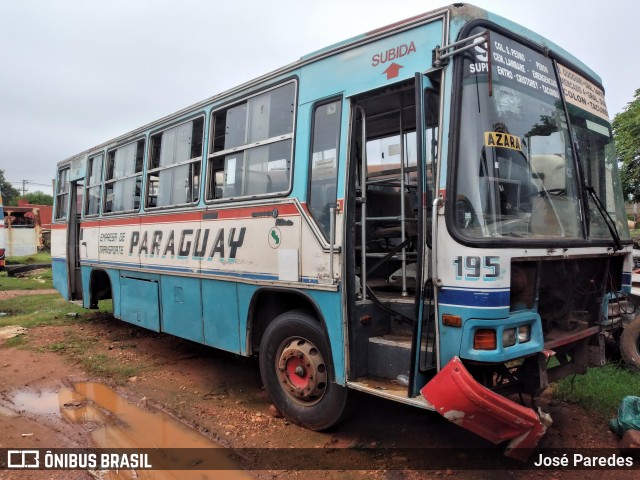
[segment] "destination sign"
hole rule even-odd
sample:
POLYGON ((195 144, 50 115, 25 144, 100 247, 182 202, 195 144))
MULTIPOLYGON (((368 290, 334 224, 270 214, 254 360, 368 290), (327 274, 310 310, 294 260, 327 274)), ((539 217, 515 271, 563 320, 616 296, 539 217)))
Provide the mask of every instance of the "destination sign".
POLYGON ((464 73, 465 77, 474 77, 478 75, 487 75, 491 69, 492 82, 500 86, 504 86, 531 93, 554 102, 560 99, 560 87, 567 102, 608 121, 608 113, 602 89, 571 69, 558 64, 559 82, 551 59, 513 40, 494 32, 489 32, 489 48, 487 52, 487 43, 476 43, 472 51, 474 55, 472 60, 466 64, 464 73))
POLYGON ((604 97, 604 92, 598 87, 579 74, 559 64, 558 66, 563 92, 567 103, 574 105, 603 119, 609 121, 608 113, 604 97))
POLYGON ((491 32, 489 36, 490 44, 490 60, 493 78, 502 84, 511 86, 541 94, 554 100, 560 100, 559 87, 551 59, 497 33, 491 32))
POLYGON ((465 77, 471 77, 491 73, 491 81, 498 85, 530 93, 554 102, 560 99, 559 87, 551 59, 513 40, 494 32, 489 32, 488 42, 489 46, 487 51, 487 43, 477 43, 472 51, 475 57, 466 66, 465 77))

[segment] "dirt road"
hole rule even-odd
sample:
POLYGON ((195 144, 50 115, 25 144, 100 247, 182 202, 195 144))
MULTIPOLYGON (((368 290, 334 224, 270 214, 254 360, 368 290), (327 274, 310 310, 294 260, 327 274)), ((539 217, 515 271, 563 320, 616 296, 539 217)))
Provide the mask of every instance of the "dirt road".
MULTIPOLYGON (((29 447, 90 447, 95 445, 95 432, 100 422, 72 423, 59 411, 64 408, 56 404, 51 411, 38 412, 17 405, 16 392, 47 392, 72 389, 74 382, 93 380, 109 384, 122 396, 145 411, 165 411, 198 431, 217 444, 235 449, 296 448, 308 455, 309 466, 320 464, 325 450, 346 447, 412 448, 487 448, 485 455, 500 460, 502 450, 447 422, 438 415, 354 392, 350 398, 352 413, 341 424, 327 432, 313 432, 271 415, 269 399, 261 384, 257 361, 218 351, 170 336, 142 330, 103 314, 92 321, 72 325, 37 327, 29 330, 24 346, 0 348, 0 435, 0 448, 29 447), (83 363, 69 356, 70 338, 91 341, 90 357, 116 361, 121 366, 135 368, 136 374, 118 385, 82 368, 83 363)), ((258 465, 262 470, 250 472, 260 478, 359 478, 392 479, 444 478, 478 479, 515 478, 602 479, 637 478, 637 471, 470 471, 454 468, 421 471, 401 470, 376 470, 369 458, 353 453, 353 465, 360 470, 274 471, 264 469, 259 460, 247 458, 244 466, 258 465)), ((543 447, 582 448, 617 448, 617 438, 610 432, 604 419, 593 416, 577 406, 547 401, 544 408, 550 412, 555 422, 543 441, 543 447)), ((47 472, 46 478, 92 478, 85 472, 47 472)), ((45 478, 41 476, 7 476, 6 470, 0 478, 45 478)), ((468 460, 463 452, 456 450, 462 464, 468 460)), ((255 454, 258 450, 246 450, 255 454)))

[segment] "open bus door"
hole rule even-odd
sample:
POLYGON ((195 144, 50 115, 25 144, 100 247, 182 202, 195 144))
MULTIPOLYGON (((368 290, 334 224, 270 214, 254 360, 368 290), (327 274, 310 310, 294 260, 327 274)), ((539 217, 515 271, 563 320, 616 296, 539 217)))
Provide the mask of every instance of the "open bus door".
POLYGON ((431 201, 434 196, 434 181, 439 125, 439 93, 429 78, 418 72, 415 76, 416 147, 417 163, 417 194, 419 201, 417 240, 419 246, 416 273, 416 314, 413 326, 409 388, 409 396, 416 397, 432 375, 428 374, 436 369, 437 349, 434 308, 434 292, 429 267, 432 254, 431 225, 429 220, 431 215, 431 201))
POLYGON ((80 224, 83 201, 84 185, 84 179, 77 179, 70 182, 70 198, 67 229, 67 267, 69 274, 69 300, 81 300, 83 296, 82 281, 80 263, 80 247, 82 240, 80 224))

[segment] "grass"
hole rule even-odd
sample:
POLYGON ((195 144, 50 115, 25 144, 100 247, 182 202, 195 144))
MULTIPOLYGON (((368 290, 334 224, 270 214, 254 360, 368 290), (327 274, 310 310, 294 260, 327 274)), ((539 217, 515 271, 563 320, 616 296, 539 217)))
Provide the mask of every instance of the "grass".
POLYGON ((19 335, 14 337, 7 339, 1 344, 0 345, 7 348, 15 347, 18 348, 22 348, 26 346, 27 345, 27 341, 25 336, 23 335, 19 335))
POLYGON ((4 316, 0 317, 0 326, 16 325, 29 328, 32 327, 48 325, 61 325, 78 322, 87 311, 81 307, 68 302, 56 294, 50 295, 42 295, 20 296, 0 301, 0 311, 9 314, 4 316))
POLYGON ((30 290, 49 289, 53 288, 51 269, 45 269, 47 270, 34 273, 30 272, 26 272, 24 276, 16 277, 9 277, 7 272, 0 272, 0 291, 13 290, 30 290))
POLYGON ((12 257, 7 256, 6 261, 6 265, 38 264, 51 263, 51 256, 50 252, 42 251, 35 254, 26 256, 12 257))
POLYGON ((640 374, 617 364, 610 364, 600 367, 590 368, 585 375, 564 378, 554 386, 554 396, 562 400, 574 403, 578 403, 590 410, 594 411, 606 418, 611 418, 615 415, 622 399, 628 395, 637 395, 640 390, 640 374))
POLYGON ((74 330, 66 330, 64 340, 52 343, 47 346, 47 350, 57 353, 65 354, 81 363, 85 370, 91 374, 111 378, 118 382, 121 382, 132 376, 138 375, 140 366, 123 365, 119 363, 117 359, 112 358, 102 353, 95 353, 99 346, 97 338, 93 337, 81 336, 74 330))
MULTIPOLYGON (((0 300, 0 311, 7 314, 0 317, 0 327, 15 325, 30 328, 45 326, 67 326, 63 339, 50 342, 36 350, 54 352, 67 356, 81 364, 89 374, 110 378, 117 382, 124 382, 127 378, 138 375, 141 366, 124 365, 117 359, 100 352, 101 346, 100 337, 87 334, 82 327, 93 319, 95 313, 111 313, 113 305, 112 300, 103 300, 98 303, 98 310, 88 310, 65 300, 57 294, 49 295, 34 295, 26 295, 0 300)), ((19 290, 51 288, 51 268, 43 272, 23 278, 9 278, 5 272, 0 274, 0 290, 19 290)), ((29 345, 29 335, 20 335, 0 343, 3 348, 37 348, 29 345)), ((41 256, 34 262, 39 263, 43 257, 41 256)))

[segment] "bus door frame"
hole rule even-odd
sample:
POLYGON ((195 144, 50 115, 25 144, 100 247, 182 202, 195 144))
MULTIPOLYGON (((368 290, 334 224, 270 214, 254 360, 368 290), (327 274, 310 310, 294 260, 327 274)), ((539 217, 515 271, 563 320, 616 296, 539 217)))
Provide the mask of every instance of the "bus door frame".
POLYGON ((80 245, 87 245, 82 240, 81 218, 84 199, 84 177, 70 180, 69 187, 69 206, 67 228, 67 262, 68 276, 69 300, 83 300, 83 292, 80 259, 80 245), (78 201, 79 195, 82 199, 79 206, 78 201))
MULTIPOLYGON (((425 103, 427 99, 426 88, 435 88, 430 79, 424 73, 416 72, 415 77, 416 143, 418 182, 417 192, 420 208, 418 215, 418 255, 416 273, 416 313, 412 336, 410 372, 408 391, 410 397, 414 397, 420 394, 420 389, 426 384, 430 377, 426 372, 421 358, 423 341, 426 349, 432 348, 432 363, 434 368, 438 364, 439 352, 439 346, 437 326, 433 340, 430 345, 429 319, 436 304, 435 291, 428 272, 428 266, 432 251, 432 242, 436 240, 427 232, 427 220, 431 210, 431 197, 427 183, 427 171, 426 128, 427 128, 425 103), (425 301, 433 302, 426 306, 425 301)), ((441 131, 439 107, 438 109, 438 135, 441 131)), ((431 158, 432 165, 436 166, 436 158, 431 158)))

